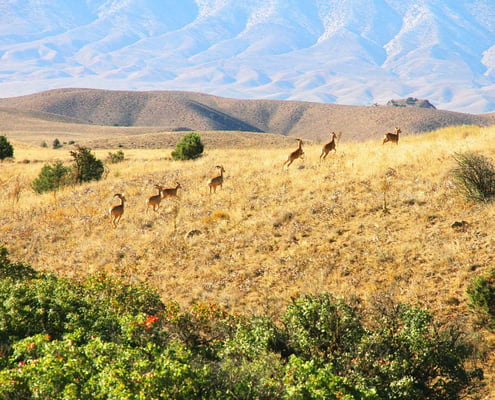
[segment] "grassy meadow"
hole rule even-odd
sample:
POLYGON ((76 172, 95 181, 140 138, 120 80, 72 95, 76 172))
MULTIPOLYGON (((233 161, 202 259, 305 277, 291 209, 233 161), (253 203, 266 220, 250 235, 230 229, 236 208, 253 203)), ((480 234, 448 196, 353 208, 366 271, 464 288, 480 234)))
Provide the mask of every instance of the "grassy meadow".
MULTIPOLYGON (((448 172, 454 165, 453 153, 473 151, 495 159, 495 129, 465 126, 445 129, 424 135, 402 137, 398 146, 376 140, 360 143, 342 143, 323 161, 319 160, 321 144, 304 144, 305 160, 296 160, 288 169, 281 167, 293 147, 275 148, 222 149, 206 148, 204 156, 194 161, 178 162, 170 160, 171 149, 145 149, 125 150, 125 162, 108 165, 109 175, 101 181, 63 189, 55 194, 37 195, 29 188, 45 162, 71 159, 67 148, 55 150, 14 142, 15 162, 0 164, 0 242, 6 245, 12 259, 28 263, 37 269, 76 278, 99 271, 121 275, 132 281, 146 280, 158 288, 164 300, 174 299, 185 305, 200 301, 218 303, 233 312, 278 314, 297 295, 329 291, 338 296, 358 296, 364 303, 374 296, 384 294, 405 302, 422 304, 443 318, 472 318, 467 303, 466 288, 472 278, 494 266, 495 250, 495 206, 491 204, 470 204, 456 193, 448 172), (178 199, 164 199, 158 212, 146 211, 146 198, 156 193, 154 183, 174 188, 176 181, 182 184, 178 199), (108 207, 117 204, 114 193, 125 193, 126 200, 124 214, 116 230, 110 225, 108 207), (221 164, 225 167, 224 186, 210 196, 207 181, 218 173, 215 166, 221 164), (451 227, 455 221, 466 221, 460 228, 451 227), (198 230, 200 234, 186 237, 191 230, 198 230)), ((109 150, 93 149, 98 158, 105 159, 109 150)), ((485 372, 492 386, 493 367, 487 366, 485 372)), ((495 341, 488 335, 488 347, 495 348, 495 341)))

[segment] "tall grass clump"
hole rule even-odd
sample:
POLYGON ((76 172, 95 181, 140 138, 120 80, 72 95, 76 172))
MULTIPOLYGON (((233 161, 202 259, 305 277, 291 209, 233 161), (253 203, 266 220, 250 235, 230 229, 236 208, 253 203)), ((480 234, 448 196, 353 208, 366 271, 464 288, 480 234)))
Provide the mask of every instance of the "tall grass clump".
POLYGON ((184 135, 181 141, 177 143, 176 148, 172 153, 172 158, 175 160, 188 160, 198 158, 203 152, 204 146, 199 135, 195 132, 191 132, 191 133, 184 135))
POLYGON ((454 156, 457 166, 451 172, 453 178, 460 193, 469 201, 480 202, 484 202, 488 201, 495 196, 495 167, 491 160, 482 155, 469 152, 463 153, 455 153, 454 156))

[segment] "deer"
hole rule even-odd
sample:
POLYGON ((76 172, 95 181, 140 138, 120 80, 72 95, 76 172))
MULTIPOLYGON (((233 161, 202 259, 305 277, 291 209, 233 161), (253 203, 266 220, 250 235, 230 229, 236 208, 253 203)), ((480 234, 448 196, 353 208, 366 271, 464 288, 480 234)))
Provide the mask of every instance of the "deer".
POLYGON ((323 157, 324 160, 326 158, 329 152, 333 150, 335 153, 336 151, 336 136, 337 136, 334 131, 331 134, 331 138, 330 142, 326 143, 322 148, 322 152, 320 156, 320 161, 323 157))
POLYGON ((386 133, 384 136, 382 145, 389 141, 398 145, 399 137, 400 132, 401 134, 401 129, 397 127, 395 129, 395 133, 386 133))
POLYGON ((150 206, 152 206, 153 210, 153 211, 157 211, 160 205, 160 203, 162 199, 162 195, 163 187, 160 185, 154 185, 154 187, 158 189, 158 193, 157 195, 153 195, 147 198, 146 203, 147 207, 146 210, 146 214, 148 211, 150 206))
POLYGON ((289 154, 289 155, 287 159, 284 163, 283 165, 284 167, 286 163, 287 165, 287 169, 292 163, 292 162, 299 158, 303 159, 304 152, 302 148, 303 143, 301 139, 297 138, 296 141, 298 141, 298 148, 289 154))
POLYGON ((162 199, 165 198, 173 197, 177 197, 177 192, 179 188, 182 188, 179 182, 176 182, 176 187, 174 188, 169 188, 161 189, 161 195, 162 199))
POLYGON ((215 166, 220 170, 220 175, 217 176, 209 180, 208 185, 210 189, 210 195, 212 191, 212 189, 215 194, 216 192, 217 185, 223 188, 223 174, 225 171, 224 166, 220 165, 215 166))
POLYGON ((112 206, 109 210, 109 214, 111 222, 111 223, 115 229, 122 216, 124 212, 124 203, 126 199, 125 198, 123 194, 118 193, 113 196, 114 197, 118 197, 120 200, 120 204, 112 206))

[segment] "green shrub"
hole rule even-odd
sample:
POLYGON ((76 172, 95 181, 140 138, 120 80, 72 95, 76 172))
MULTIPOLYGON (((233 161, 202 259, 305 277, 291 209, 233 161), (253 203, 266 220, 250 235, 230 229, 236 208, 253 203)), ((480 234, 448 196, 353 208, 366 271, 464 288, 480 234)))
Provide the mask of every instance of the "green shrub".
POLYGON ((144 284, 129 284, 119 278, 99 274, 86 279, 72 280, 34 272, 28 267, 11 262, 5 249, 0 250, 0 399, 7 399, 221 399, 270 399, 419 400, 458 400, 474 376, 463 366, 471 351, 461 326, 436 324, 431 314, 425 310, 392 303, 358 314, 355 308, 327 293, 297 299, 288 307, 283 317, 284 326, 268 317, 234 317, 216 305, 196 304, 183 312, 174 301, 164 305, 156 291, 144 284))
POLYGON ((58 161, 52 164, 48 164, 44 165, 38 177, 33 181, 31 186, 34 191, 38 193, 41 193, 49 191, 56 191, 61 187, 71 183, 72 178, 71 171, 70 167, 65 167, 61 161, 58 161))
POLYGON ((326 362, 330 361, 336 365, 340 364, 341 359, 356 346, 364 333, 360 320, 354 309, 343 301, 338 299, 327 293, 299 298, 289 305, 282 319, 286 327, 289 339, 288 344, 298 356, 308 360, 315 359, 326 362))
POLYGON ((0 245, 0 280, 8 278, 18 280, 35 278, 37 275, 36 271, 31 267, 18 263, 12 262, 8 257, 8 252, 6 248, 0 245))
POLYGON ((491 199, 495 194, 495 168, 492 162, 485 156, 473 153, 468 152, 464 153, 457 153, 453 156, 458 165, 451 172, 454 181, 460 193, 469 201, 481 202, 485 202, 491 199))
POLYGON ((204 147, 198 134, 194 132, 192 132, 183 136, 182 140, 176 144, 176 149, 172 153, 172 158, 175 160, 188 160, 198 158, 203 153, 204 147))
POLYGON ((58 149, 62 147, 62 145, 59 139, 57 138, 55 139, 54 140, 52 144, 52 148, 54 149, 58 149))
POLYGON ((0 135, 0 161, 6 159, 4 158, 8 158, 13 157, 14 153, 14 151, 13 147, 9 141, 7 140, 6 136, 0 135))
POLYGON ((470 305, 475 311, 479 313, 483 321, 491 327, 495 327, 495 269, 491 269, 485 276, 481 276, 474 278, 468 287, 467 290, 468 297, 470 301, 470 305))
POLYGON ((123 162, 125 158, 124 152, 121 150, 119 150, 113 153, 111 152, 108 153, 107 160, 108 162, 113 164, 123 162))
POLYGON ((100 180, 104 172, 104 166, 102 161, 97 159, 92 153, 90 149, 82 146, 76 146, 75 150, 69 151, 74 160, 75 181, 78 183, 88 182, 94 180, 100 180))
POLYGON ((464 389, 468 387, 478 370, 468 371, 464 365, 472 353, 472 348, 461 326, 455 323, 443 324, 435 323, 432 314, 426 310, 398 303, 391 303, 371 311, 369 316, 372 326, 359 344, 351 364, 351 373, 355 385, 374 389, 380 399, 423 400, 458 400, 464 389))
POLYGON ((335 374, 329 364, 320 366, 313 360, 303 360, 295 356, 291 356, 285 368, 285 373, 283 380, 285 388, 285 392, 282 398, 288 400, 313 400, 328 399, 351 400, 381 400, 374 391, 369 389, 361 390, 353 387, 346 379, 335 374))

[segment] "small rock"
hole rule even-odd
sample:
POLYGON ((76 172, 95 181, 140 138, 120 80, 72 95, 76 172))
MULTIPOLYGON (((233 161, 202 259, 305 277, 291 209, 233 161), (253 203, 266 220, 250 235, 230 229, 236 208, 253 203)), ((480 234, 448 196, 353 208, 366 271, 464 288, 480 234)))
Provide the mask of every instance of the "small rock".
POLYGON ((461 220, 463 221, 456 221, 451 224, 451 228, 456 229, 462 228, 466 228, 469 224, 467 221, 461 220))
POLYGON ((184 235, 185 239, 187 239, 192 238, 192 237, 201 235, 203 233, 199 230, 197 229, 193 229, 189 231, 184 235))

